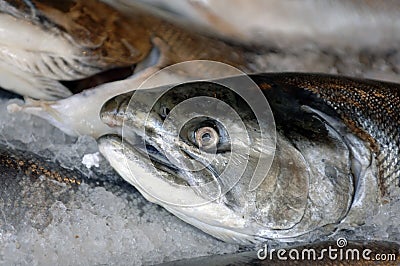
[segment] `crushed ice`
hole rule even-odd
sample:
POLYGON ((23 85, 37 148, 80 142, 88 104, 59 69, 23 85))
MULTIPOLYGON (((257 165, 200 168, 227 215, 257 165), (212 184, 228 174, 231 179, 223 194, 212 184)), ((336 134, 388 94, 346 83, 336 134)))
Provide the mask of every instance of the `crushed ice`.
MULTIPOLYGON (((161 208, 148 202, 136 192, 128 194, 122 191, 111 191, 103 187, 93 187, 83 184, 67 205, 57 201, 48 207, 52 218, 48 226, 40 230, 28 225, 22 230, 14 230, 12 225, 0 227, 0 264, 27 264, 31 265, 54 264, 115 264, 128 265, 150 264, 186 258, 222 253, 232 253, 238 250, 240 246, 223 243, 205 234, 180 220, 161 208)), ((74 138, 68 136, 39 118, 23 113, 9 114, 6 109, 8 103, 22 101, 0 99, 0 141, 15 147, 45 154, 55 159, 64 167, 78 169, 90 178, 95 174, 104 176, 111 181, 120 179, 111 168, 106 161, 99 158, 96 142, 93 138, 85 136, 74 138)), ((278 52, 257 56, 254 61, 262 71, 306 71, 336 73, 354 76, 369 77, 400 82, 397 72, 400 67, 400 57, 398 53, 371 55, 356 54, 352 55, 341 52, 332 55, 326 51, 310 50, 278 52)), ((384 205, 361 227, 342 233, 350 239, 375 239, 400 241, 400 207, 398 203, 384 205)))
MULTIPOLYGON (((93 188, 83 183, 66 207, 62 202, 55 202, 50 206, 42 206, 49 209, 52 218, 50 224, 40 230, 29 225, 20 230, 16 230, 11 227, 0 227, 0 264, 5 265, 21 264, 26 265, 88 265, 109 264, 130 265, 151 264, 185 258, 238 251, 238 246, 224 243, 183 222, 163 209, 145 200, 138 192, 127 195, 123 190, 109 191, 109 188, 97 187, 93 188)), ((98 152, 96 141, 90 137, 71 138, 39 118, 23 113, 9 114, 6 109, 7 103, 21 101, 0 99, 0 142, 31 151, 59 161, 63 167, 78 169, 89 176, 93 176, 93 171, 112 180, 120 179, 98 152)))
POLYGON ((99 163, 101 159, 99 151, 95 153, 91 154, 85 154, 82 159, 82 164, 83 164, 89 169, 94 166, 97 167, 99 167, 99 163))

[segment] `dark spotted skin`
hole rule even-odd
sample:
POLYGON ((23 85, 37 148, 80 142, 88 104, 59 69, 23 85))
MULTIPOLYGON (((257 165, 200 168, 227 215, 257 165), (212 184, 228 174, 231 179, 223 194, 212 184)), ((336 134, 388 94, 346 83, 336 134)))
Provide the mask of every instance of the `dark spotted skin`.
POLYGON ((42 177, 46 179, 53 180, 70 185, 76 186, 81 184, 81 174, 75 171, 66 169, 61 167, 56 162, 49 161, 34 154, 29 152, 26 152, 9 148, 1 144, 0 151, 0 176, 21 173, 33 179, 42 177))
POLYGON ((123 197, 134 198, 140 197, 134 187, 121 180, 114 172, 110 172, 106 177, 93 171, 90 175, 84 173, 77 169, 68 169, 64 168, 56 161, 50 158, 50 152, 44 152, 39 155, 35 153, 12 148, 6 145, 0 144, 0 229, 1 233, 6 233, 17 234, 19 231, 24 230, 30 226, 41 231, 46 229, 53 219, 52 207, 59 202, 68 208, 79 208, 80 204, 79 199, 86 193, 88 188, 93 189, 97 187, 101 187, 112 193, 123 197))
POLYGON ((1 212, 0 223, 0 231, 3 233, 16 233, 29 226, 39 230, 43 230, 52 222, 51 206, 57 202, 63 202, 67 203, 73 201, 72 198, 81 183, 81 175, 76 171, 72 171, 61 167, 56 163, 47 160, 32 153, 14 149, 8 147, 0 144, 0 208, 1 212))
POLYGON ((307 97, 315 102, 322 101, 334 110, 351 130, 359 137, 367 142, 375 155, 378 163, 380 188, 383 195, 390 195, 394 188, 398 190, 400 175, 400 85, 393 83, 322 74, 282 73, 274 74, 260 74, 251 76, 262 89, 266 91, 273 89, 278 89, 292 93, 308 93, 307 97))

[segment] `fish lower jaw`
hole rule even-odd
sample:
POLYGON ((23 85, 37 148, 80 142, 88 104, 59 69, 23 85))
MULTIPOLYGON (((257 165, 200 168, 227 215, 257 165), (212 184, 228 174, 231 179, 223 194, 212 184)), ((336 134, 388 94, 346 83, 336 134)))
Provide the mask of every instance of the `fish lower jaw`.
POLYGON ((178 208, 174 206, 159 204, 164 208, 182 220, 198 228, 204 232, 218 239, 228 243, 244 245, 245 246, 252 246, 271 241, 278 241, 284 243, 289 243, 307 241, 315 234, 321 235, 328 235, 333 232, 330 230, 323 230, 323 227, 318 230, 303 231, 287 230, 279 230, 267 229, 255 222, 250 221, 235 213, 230 209, 224 205, 216 202, 211 202, 206 205, 196 207, 182 208, 178 208))
POLYGON ((227 242, 235 243, 239 243, 247 245, 257 242, 257 238, 250 230, 246 229, 246 220, 235 214, 235 212, 220 202, 210 202, 196 206, 181 206, 164 202, 169 199, 175 202, 179 202, 179 198, 184 199, 190 199, 194 202, 202 200, 192 189, 178 189, 167 182, 160 179, 157 174, 146 168, 146 159, 141 158, 137 152, 126 148, 120 138, 104 136, 98 140, 99 146, 99 150, 110 163, 113 168, 118 172, 123 179, 132 185, 149 201, 157 204, 161 206, 186 222, 195 226, 207 233, 212 235, 217 238, 227 242), (158 188, 152 190, 150 188, 158 188))
POLYGON ((248 218, 243 217, 232 209, 219 200, 207 201, 202 198, 191 188, 183 188, 172 184, 165 180, 155 168, 148 166, 152 163, 149 158, 143 158, 142 154, 130 147, 128 143, 123 143, 120 137, 112 136, 106 136, 99 139, 99 150, 123 179, 135 187, 142 195, 147 200, 161 206, 184 221, 217 238, 226 242, 245 245, 252 245, 264 242, 271 239, 284 242, 294 242, 302 232, 289 230, 281 233, 277 230, 269 229, 264 226, 257 223, 248 218), (185 204, 178 204, 182 201, 185 204))
MULTIPOLYGON (((196 216, 185 214, 186 210, 180 209, 166 205, 162 205, 165 209, 182 220, 196 227, 206 233, 218 239, 228 243, 237 244, 248 246, 252 245, 266 241, 266 239, 259 236, 249 228, 246 228, 244 224, 245 222, 243 219, 235 215, 235 216, 224 222, 225 224, 216 224, 218 219, 214 219, 208 223, 206 221, 194 218, 196 216), (225 225, 230 220, 236 226, 231 226, 225 225)), ((209 204, 208 208, 214 209, 212 203, 209 204)), ((204 216, 199 213, 199 217, 204 216)), ((220 214, 221 217, 225 215, 220 214)))

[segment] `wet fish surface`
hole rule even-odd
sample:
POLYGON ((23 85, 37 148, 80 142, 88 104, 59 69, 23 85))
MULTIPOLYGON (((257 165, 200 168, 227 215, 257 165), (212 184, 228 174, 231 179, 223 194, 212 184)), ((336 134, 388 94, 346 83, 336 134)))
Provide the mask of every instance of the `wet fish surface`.
MULTIPOLYGON (((69 84, 75 94, 71 96, 71 92, 67 90, 68 95, 48 98, 43 95, 30 95, 26 88, 18 93, 42 100, 36 101, 30 99, 22 106, 12 105, 9 110, 30 113, 45 119, 71 136, 88 135, 96 137, 111 131, 109 127, 105 126, 98 118, 99 109, 106 101, 114 96, 138 87, 150 76, 165 67, 178 63, 191 60, 212 60, 225 63, 236 67, 243 71, 252 71, 255 67, 254 56, 245 45, 226 42, 205 34, 199 34, 187 28, 177 25, 143 10, 139 6, 127 17, 117 12, 106 5, 93 0, 75 2, 71 0, 65 15, 66 22, 59 11, 53 13, 53 9, 62 7, 67 4, 59 5, 48 3, 41 4, 56 22, 74 23, 88 31, 87 42, 102 45, 98 48, 83 48, 78 52, 78 60, 90 60, 83 65, 97 64, 102 66, 101 70, 92 73, 97 75, 84 79, 88 75, 70 77, 69 82, 65 82, 65 78, 54 77, 46 72, 40 75, 57 80, 62 79, 64 84, 69 84), (95 18, 91 20, 86 19, 85 10, 93 10, 89 13, 95 18), (92 89, 81 91, 84 83, 92 89), (107 82, 128 78, 128 80, 122 80, 118 86, 116 82, 107 82), (105 73, 100 71, 113 68, 105 73), (98 78, 99 82, 90 82, 98 78), (110 41, 103 43, 103 38, 110 41), (96 27, 100 24, 105 27, 96 27), (97 38, 96 42, 91 38, 97 38), (122 70, 116 68, 122 66, 122 70)), ((56 55, 67 61, 77 57, 60 51, 54 51, 56 55)), ((218 75, 218 69, 195 69, 193 73, 208 72, 213 76, 218 75)), ((66 27, 66 33, 81 40, 80 36, 74 36, 81 31, 66 27)), ((43 93, 47 86, 38 86, 37 93, 43 93)), ((35 51, 34 56, 39 56, 39 64, 43 61, 39 53, 35 51)), ((23 76, 17 79, 19 81, 28 76, 24 72, 23 76)), ((69 44, 67 48, 71 49, 75 46, 69 44)), ((17 88, 25 88, 20 83, 17 88)), ((8 71, 5 77, 12 76, 8 71)), ((39 66, 39 71, 46 68, 39 66)), ((59 35, 52 36, 57 40, 59 35)), ((17 64, 14 60, 9 64, 17 64)), ((25 65, 25 61, 17 65, 25 65)), ((58 88, 53 85, 49 88, 58 88)), ((54 65, 49 65, 50 70, 54 65)), ((25 36, 31 36, 29 32, 25 36)))
MULTIPOLYGON (((319 47, 330 48, 346 47, 352 49, 360 49, 371 48, 375 50, 392 48, 396 49, 399 29, 397 22, 400 10, 396 0, 381 1, 379 2, 367 0, 340 0, 336 1, 324 0, 298 1, 294 3, 274 0, 254 0, 250 3, 244 0, 225 0, 191 1, 173 0, 168 2, 161 0, 138 0, 144 4, 167 13, 171 17, 176 20, 180 20, 184 23, 190 23, 203 26, 208 31, 214 32, 220 35, 249 43, 256 43, 269 46, 289 48, 300 47, 312 43, 319 47)), ((102 0, 128 14, 136 0, 102 0)))
MULTIPOLYGON (((40 232, 45 230, 55 219, 60 219, 52 215, 54 204, 64 204, 70 208, 74 206, 79 209, 79 202, 75 199, 80 180, 93 187, 103 187, 118 194, 127 193, 134 196, 136 192, 134 188, 122 182, 104 182, 97 180, 89 180, 78 171, 66 169, 49 159, 29 152, 11 148, 1 144, 0 149, 0 175, 2 182, 0 193, 0 202, 2 213, 0 217, 0 228, 2 232, 23 231, 27 226, 31 226, 40 232), (45 175, 48 170, 52 176, 45 175), (73 177, 75 182, 70 182, 73 177)), ((283 260, 278 259, 276 251, 271 253, 271 257, 259 258, 258 253, 264 257, 264 250, 260 251, 256 247, 256 250, 231 254, 207 256, 168 262, 159 265, 285 265, 300 265, 306 262, 311 265, 323 263, 327 265, 335 265, 339 257, 333 261, 327 254, 323 259, 313 260, 313 254, 306 253, 305 259, 283 260)), ((399 244, 390 242, 363 242, 351 241, 344 250, 344 255, 346 250, 359 250, 360 260, 347 259, 339 260, 344 265, 376 265, 375 254, 382 254, 387 255, 387 259, 382 261, 377 265, 397 265, 399 256, 399 244), (361 256, 366 249, 372 250, 367 254, 371 261, 364 260, 361 256)), ((283 248, 287 257, 290 250, 297 250, 300 257, 303 250, 316 249, 316 256, 320 256, 322 249, 330 246, 339 250, 336 242, 321 242, 307 245, 296 245, 283 248)), ((272 248, 268 246, 266 250, 271 252, 272 248)), ((339 252, 331 254, 339 256, 339 252)))
MULTIPOLYGON (((324 112, 331 114, 329 115, 339 120, 343 119, 342 124, 339 123, 339 127, 343 128, 347 127, 353 135, 353 132, 357 137, 355 144, 362 148, 361 152, 348 151, 352 154, 356 153, 364 155, 357 159, 360 162, 368 162, 367 156, 377 156, 371 165, 377 165, 376 169, 369 169, 371 173, 375 175, 380 178, 369 177, 371 179, 366 179, 371 181, 370 186, 373 188, 378 188, 378 191, 370 191, 368 195, 376 193, 376 196, 378 203, 381 202, 381 197, 387 197, 391 200, 394 194, 396 194, 396 190, 393 184, 396 178, 396 171, 398 171, 396 160, 390 157, 392 155, 386 156, 388 154, 396 154, 396 138, 398 139, 398 133, 396 136, 396 125, 393 131, 393 125, 392 121, 394 117, 388 111, 388 116, 380 114, 388 120, 382 119, 379 115, 377 111, 374 116, 378 126, 372 129, 367 126, 363 125, 363 119, 357 121, 358 112, 364 114, 367 118, 369 114, 368 110, 359 111, 359 109, 353 110, 348 111, 344 116, 339 115, 333 110, 332 112, 328 111, 327 109, 323 108, 324 112), (389 134, 387 135, 379 133, 382 131, 395 132, 391 135, 389 134), (385 143, 395 143, 395 144, 391 146, 385 143), (366 152, 367 155, 361 153, 370 150, 370 153, 366 152), (356 113, 356 115, 348 115, 352 113, 356 113), (364 149, 364 145, 369 149, 364 149), (383 124, 386 126, 379 126, 383 124), (369 130, 365 130, 366 127, 369 130)), ((289 138, 290 142, 298 144, 299 143, 308 137, 310 137, 306 134, 311 132, 311 138, 317 138, 321 136, 327 136, 319 131, 324 123, 317 123, 308 117, 306 121, 310 122, 306 130, 300 129, 305 126, 303 124, 304 121, 298 121, 298 118, 287 118, 286 114, 281 112, 279 115, 282 119, 288 123, 292 123, 297 126, 295 136, 301 135, 302 139, 300 140, 292 140, 296 138, 296 137, 289 138), (314 128, 317 124, 318 131, 314 128)), ((318 103, 318 108, 301 110, 302 111, 294 110, 299 114, 303 115, 304 113, 309 114, 314 114, 315 117, 318 117, 323 120, 329 120, 328 124, 333 128, 337 128, 338 124, 333 123, 336 121, 330 119, 328 116, 324 116, 322 112, 313 113, 320 107, 318 103), (319 117, 322 116, 323 118, 319 117)), ((278 84, 283 84, 282 86, 306 87, 309 85, 305 85, 299 81, 290 81, 283 79, 281 81, 277 81, 278 84)), ((361 163, 349 166, 352 171, 351 175, 354 175, 353 168, 358 174, 367 172, 368 168, 361 163)), ((279 129, 286 138, 293 130, 284 123, 281 123, 279 129)), ((335 167, 332 167, 332 165, 328 165, 324 170, 325 174, 328 173, 329 177, 335 177, 335 167)), ((358 188, 366 188, 365 184, 357 185, 359 180, 356 182, 353 181, 355 187, 357 184, 356 192, 358 188)), ((271 84, 267 82, 266 83, 262 83, 266 90, 271 84)), ((396 95, 393 101, 389 101, 392 105, 396 106, 396 95)), ((377 100, 379 106, 383 106, 386 102, 377 100)), ((341 105, 340 101, 337 101, 336 104, 332 104, 334 110, 336 106, 341 105)), ((314 88, 312 94, 316 94, 319 90, 318 88, 314 88)), ((16 164, 11 163, 6 167, 14 167, 15 169, 16 164)), ((280 108, 282 104, 278 102, 273 103, 280 108)), ((370 109, 377 109, 373 106, 365 105, 370 109)), ((49 167, 57 170, 57 164, 49 167)), ((47 186, 52 187, 53 182, 49 184, 44 185, 45 188, 47 186)), ((48 172, 51 174, 51 171, 45 172, 39 172, 39 175, 44 173, 44 175, 48 172)), ((357 224, 361 219, 361 222, 363 218, 359 218, 357 214, 357 224)), ((336 151, 342 149, 345 145, 341 145, 336 151)), ((346 98, 352 98, 350 97, 345 97, 344 102, 348 101, 350 100, 346 98)), ((336 144, 336 141, 330 141, 329 144, 336 144)), ((32 172, 32 167, 25 169, 32 172)), ((356 207, 356 204, 352 204, 351 208, 356 207)), ((379 98, 379 95, 376 95, 372 98, 379 98)), ((349 178, 346 182, 350 184, 351 182, 349 178)), ((357 195, 367 195, 362 192, 357 195)), ((23 187, 28 186, 30 183, 26 183, 23 187)), ((360 102, 357 98, 354 102, 360 102)), ((289 110, 285 109, 289 112, 292 112, 292 109, 289 110)), ((45 181, 45 183, 41 182, 40 184, 44 184, 49 181, 45 181)), ((383 98, 389 97, 385 94, 383 98)), ((351 190, 346 190, 345 193, 349 192, 351 190)), ((361 205, 362 208, 365 208, 365 205, 361 205)), ((55 175, 56 179, 58 179, 58 175, 55 175)), ((313 140, 309 142, 314 142, 316 140, 312 139, 313 140)), ((380 83, 375 86, 379 87, 380 83)), ((302 148, 294 147, 297 149, 301 149, 302 148)), ((331 227, 326 230, 330 231, 331 227)), ((338 88, 340 84, 336 84, 338 88)), ((344 143, 347 145, 351 145, 348 143, 344 143)), ((398 158, 397 154, 394 158, 398 158)), ((12 188, 11 184, 8 188, 12 188)), ((58 94, 57 98, 61 96, 58 94)), ((288 98, 282 97, 286 100, 288 98)), ((369 183, 366 181, 364 181, 364 183, 369 183)), ((367 202, 370 198, 368 196, 367 202)), ((367 90, 360 90, 363 91, 369 91, 367 90)), ((296 96, 293 97, 297 100, 296 96)), ((342 134, 343 130, 339 133, 342 134)), ((57 3, 53 4, 57 6, 57 3)), ((326 83, 324 80, 322 83, 326 83)), ((327 93, 331 95, 331 92, 327 93)), ((292 96, 288 97, 292 99, 292 96)), ((360 109, 360 106, 356 107, 360 109)), ((336 135, 336 139, 339 139, 336 135)), ((390 100, 392 98, 389 96, 390 100)), ((307 104, 309 102, 306 100, 307 104)), ((150 149, 152 147, 147 147, 150 149)), ((7 160, 2 163, 7 162, 7 160)), ((355 220, 347 219, 353 221, 355 220)), ((165 159, 160 157, 158 158, 165 159)), ((153 160, 156 158, 152 158, 153 160)), ((303 106, 304 104, 300 105, 303 106)), ((398 148, 398 141, 397 146, 398 148)))
POLYGON ((53 100, 67 97, 87 87, 81 86, 67 82, 90 78, 94 82, 86 82, 89 87, 112 80, 125 78, 135 71, 143 70, 153 59, 156 49, 161 55, 164 61, 168 57, 168 64, 185 60, 198 59, 214 59, 234 65, 243 65, 245 61, 240 49, 232 47, 216 39, 194 34, 164 20, 151 15, 138 9, 128 17, 104 3, 94 0, 85 1, 77 0, 71 0, 59 2, 49 1, 9 1, 1 0, 0 5, 0 24, 1 30, 0 55, 2 61, 0 65, 0 74, 2 78, 0 85, 4 88, 32 98, 47 100, 53 100), (122 70, 105 73, 107 70, 124 67, 134 69, 129 72, 122 70), (103 72, 101 76, 95 75, 103 72), (226 54, 220 53, 225 50, 226 54))
MULTIPOLYGON (((259 126, 270 121, 257 121, 252 110, 241 97, 219 83, 195 82, 178 85, 169 90, 163 87, 125 94, 113 98, 104 105, 101 114, 103 121, 110 126, 123 128, 130 137, 106 136, 99 139, 100 151, 123 178, 133 185, 149 200, 162 206, 183 220, 224 241, 246 244, 272 239, 285 242, 306 241, 312 237, 331 234, 343 228, 358 226, 364 223, 366 218, 382 204, 398 201, 399 191, 400 165, 399 84, 319 74, 281 73, 249 75, 259 88, 249 88, 248 95, 255 95, 260 88, 271 108, 276 126, 276 148, 271 167, 256 190, 247 189, 259 160, 271 152, 260 147, 263 140, 273 142, 275 134, 271 131, 261 138, 259 126), (204 110, 217 109, 221 106, 207 106, 208 102, 195 103, 184 112, 175 112, 169 126, 165 126, 169 113, 186 100, 200 96, 218 100, 229 105, 240 116, 239 120, 229 112, 215 111, 213 117, 204 115, 204 110), (240 165, 247 159, 241 179, 225 194, 221 194, 230 184, 229 178, 221 179, 231 157, 240 165), (204 204, 197 206, 179 206, 174 199, 197 199, 204 204), (243 129, 248 133, 249 141, 239 134, 240 123, 245 124, 243 129), (163 96, 153 103, 148 101, 159 94, 163 96), (190 171, 194 165, 198 171, 190 171)), ((227 84, 240 83, 240 77, 224 79, 227 84)))
MULTIPOLYGON (((258 78, 264 79, 262 76, 254 76, 255 81, 261 86, 267 88, 266 95, 268 95, 268 86, 275 88, 280 87, 290 91, 294 91, 298 89, 307 91, 321 99, 331 107, 341 118, 350 130, 361 139, 367 142, 369 149, 373 152, 378 164, 379 187, 383 195, 390 192, 390 188, 398 187, 400 184, 400 163, 397 159, 400 155, 400 89, 399 84, 386 82, 382 82, 371 80, 363 80, 346 77, 340 78, 327 75, 298 75, 289 73, 272 76, 271 81, 268 80, 268 75, 265 75, 265 83, 261 82, 258 78)), ((285 107, 280 106, 280 111, 285 107)))
POLYGON ((76 172, 64 169, 55 163, 49 162, 42 158, 34 154, 24 151, 12 149, 2 144, 0 146, 0 176, 2 184, 0 191, 0 200, 2 215, 0 219, 1 229, 5 231, 12 230, 21 230, 25 225, 23 221, 32 223, 30 225, 36 228, 44 228, 51 220, 51 216, 48 209, 44 207, 46 202, 54 203, 58 200, 68 201, 71 196, 70 192, 74 190, 81 182, 81 176, 76 172), (64 183, 68 185, 60 185, 64 183))
POLYGON ((128 27, 128 23, 123 18, 119 18, 117 12, 106 5, 93 0, 87 1, 64 1, 60 2, 46 1, 2 1, 0 3, 0 24, 2 28, 0 47, 1 69, 0 74, 2 78, 0 85, 4 88, 32 98, 53 100, 67 97, 72 94, 70 90, 60 82, 85 78, 108 69, 133 64, 144 56, 143 47, 136 43, 137 37, 133 31, 120 35, 128 27), (125 42, 130 43, 138 49, 133 51, 125 42))
POLYGON ((129 193, 136 193, 126 185, 122 180, 112 180, 100 175, 92 175, 91 178, 76 169, 68 169, 62 166, 56 161, 46 156, 46 151, 40 156, 33 152, 17 149, 5 144, 0 144, 0 178, 2 183, 0 191, 0 204, 1 208, 0 227, 5 232, 16 230, 17 232, 23 230, 24 227, 31 226, 40 230, 45 229, 52 219, 50 207, 58 201, 67 204, 74 204, 74 194, 78 191, 81 184, 84 183, 91 187, 104 187, 111 191, 120 189, 121 191, 128 189, 129 193))
POLYGON ((0 145, 0 179, 2 183, 0 187, 0 264, 10 265, 23 264, 45 264, 52 262, 65 265, 70 263, 77 264, 152 264, 194 255, 192 248, 183 246, 174 251, 175 255, 163 256, 153 256, 154 252, 159 252, 167 242, 168 246, 181 245, 185 241, 202 243, 205 251, 198 249, 196 255, 216 254, 224 252, 234 252, 236 248, 220 242, 183 223, 165 211, 142 198, 135 188, 111 171, 98 173, 94 168, 89 175, 78 166, 65 169, 51 150, 41 150, 40 154, 27 151, 15 141, 10 145, 0 145), (58 176, 71 178, 76 177, 75 181, 82 181, 81 185, 61 182, 44 174, 39 176, 31 170, 42 168, 58 176), (25 162, 26 169, 19 166, 21 161, 25 162), (11 146, 18 146, 18 150, 11 146))

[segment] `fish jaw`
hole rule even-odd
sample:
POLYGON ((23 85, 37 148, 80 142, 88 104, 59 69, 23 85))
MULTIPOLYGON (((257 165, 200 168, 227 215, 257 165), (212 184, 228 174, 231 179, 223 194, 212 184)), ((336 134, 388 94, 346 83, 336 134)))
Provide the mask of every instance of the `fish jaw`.
POLYGON ((27 100, 24 105, 10 104, 8 107, 9 112, 22 112, 31 114, 40 117, 44 119, 67 134, 72 136, 89 135, 96 138, 102 135, 110 133, 116 133, 116 129, 111 128, 102 122, 100 118, 100 112, 103 104, 109 99, 117 95, 122 94, 135 88, 140 86, 141 81, 137 81, 130 79, 101 85, 97 87, 71 96, 65 99, 55 101, 35 100, 27 100))
MULTIPOLYGON (((134 133, 168 159, 167 164, 172 165, 179 169, 170 180, 186 180, 189 194, 179 193, 172 182, 164 182, 162 174, 169 175, 159 166, 158 171, 148 155, 145 150, 141 153, 136 153, 128 144, 124 147, 126 156, 115 160, 116 156, 106 155, 111 151, 102 149, 105 157, 115 161, 112 165, 132 185, 139 187, 145 182, 150 182, 148 177, 141 177, 141 183, 132 177, 141 170, 128 171, 129 167, 134 168, 151 169, 153 180, 147 189, 139 189, 144 195, 166 193, 158 198, 149 200, 162 206, 182 219, 221 239, 229 242, 233 240, 243 244, 250 235, 253 240, 271 238, 287 241, 293 241, 306 238, 308 233, 326 225, 339 223, 342 217, 330 217, 324 207, 310 204, 308 187, 310 176, 310 166, 301 155, 287 140, 279 138, 280 149, 271 172, 257 191, 246 191, 254 169, 254 164, 243 165, 247 172, 242 173, 242 180, 234 184, 232 190, 210 201, 216 190, 198 190, 182 172, 191 172, 185 161, 195 160, 207 166, 209 160, 192 146, 188 147, 182 138, 182 143, 172 135, 180 126, 163 122, 160 107, 164 106, 171 110, 168 117, 177 123, 181 121, 192 121, 196 124, 202 121, 190 119, 182 113, 175 118, 174 104, 179 105, 182 100, 187 101, 188 96, 199 92, 201 88, 207 89, 209 85, 200 88, 198 83, 174 88, 179 91, 168 91, 173 94, 160 99, 153 109, 152 100, 163 87, 144 91, 133 97, 129 94, 122 95, 112 99, 103 106, 102 115, 104 122, 124 126, 124 130, 134 133), (197 206, 176 206, 170 201, 186 203, 189 201, 220 206, 209 208, 197 206), (242 220, 245 225, 237 227, 232 223, 224 224, 224 217, 231 217, 242 220), (241 234, 232 239, 220 235, 220 228, 241 234), (219 208, 219 215, 212 210, 219 208), (308 209, 308 205, 313 205, 313 210, 308 209), (326 218, 318 220, 316 216, 326 218), (125 108, 125 113, 119 111, 125 108), (128 103, 133 105, 128 108, 128 103), (307 218, 303 219, 306 213, 307 218)), ((239 147, 252 145, 243 136, 234 134, 241 129, 231 116, 225 118, 219 116, 216 120, 228 128, 230 142, 239 147)), ((217 173, 225 171, 232 180, 237 173, 225 164, 221 169, 215 161, 229 161, 229 157, 213 160, 211 167, 217 173)), ((188 106, 191 111, 185 109, 188 116, 201 117, 195 110, 203 110, 202 106, 189 101, 188 106)), ((216 98, 224 96, 225 100, 234 98, 220 87, 212 89, 216 98), (216 95, 215 91, 222 95, 216 95)), ((233 155, 236 164, 240 165, 246 152, 241 153, 239 148, 233 155)), ((219 186, 232 185, 217 174, 219 186)), ((252 133, 256 127, 253 120, 245 120, 252 133)), ((240 109, 240 113, 248 118, 249 109, 240 109)), ((336 203, 331 201, 330 208, 338 207, 336 203)), ((251 139, 257 140, 258 134, 253 133, 251 139)), ((340 213, 345 212, 348 206, 339 209, 340 213)), ((253 158, 256 148, 249 156, 253 158)), ((191 126, 190 122, 182 126, 183 130, 187 124, 191 126)), ((328 191, 330 196, 335 191, 328 191)), ((128 140, 124 134, 124 141, 128 140)))
POLYGON ((178 205, 170 204, 160 199, 165 199, 169 198, 175 202, 179 202, 179 197, 185 202, 189 198, 193 201, 204 202, 191 188, 185 189, 172 186, 170 182, 161 182, 160 173, 148 168, 148 164, 151 164, 150 160, 143 158, 141 154, 136 154, 134 149, 127 149, 128 143, 123 143, 121 139, 117 136, 107 135, 98 139, 99 150, 112 166, 120 175, 126 181, 137 188, 142 195, 149 201, 161 206, 184 221, 197 227, 203 231, 213 236, 226 242, 248 245, 265 240, 264 238, 258 237, 256 233, 261 228, 249 226, 246 220, 218 200, 197 206, 183 207, 178 205), (157 195, 148 192, 145 186, 157 187, 157 195))
POLYGON ((118 133, 117 129, 109 127, 101 121, 99 116, 101 108, 105 101, 117 94, 123 93, 132 88, 126 84, 130 82, 126 80, 115 82, 108 84, 102 85, 94 89, 88 90, 65 99, 54 101, 48 101, 27 99, 24 105, 12 104, 8 106, 8 112, 25 112, 40 117, 44 119, 67 134, 72 136, 89 135, 96 138, 107 133, 118 133))
MULTIPOLYGON (((205 202, 203 198, 193 189, 189 187, 185 188, 168 181, 162 176, 164 173, 154 168, 150 159, 145 157, 134 148, 132 148, 131 144, 114 135, 106 135, 98 139, 98 143, 100 152, 123 179, 132 185, 149 201, 161 206, 184 221, 217 238, 225 242, 246 245, 252 245, 272 239, 284 242, 303 241, 309 238, 309 235, 313 233, 312 229, 308 230, 301 229, 297 230, 288 229, 282 230, 277 230, 267 227, 261 223, 252 219, 249 214, 236 211, 230 207, 222 198, 205 202), (190 202, 199 202, 203 204, 188 206, 188 198, 190 202), (181 201, 185 206, 178 204, 181 201)), ((321 227, 320 234, 328 234, 332 232, 327 225, 327 231, 321 227)))
POLYGON ((177 71, 158 71, 165 65, 163 59, 160 55, 157 47, 154 47, 147 57, 142 62, 138 63, 138 70, 132 76, 125 80, 107 83, 71 96, 65 99, 61 99, 56 101, 48 101, 44 100, 36 101, 31 100, 23 105, 12 104, 7 108, 11 112, 23 112, 38 116, 44 119, 67 134, 72 136, 89 135, 96 138, 102 135, 118 132, 101 121, 100 116, 102 106, 110 99, 117 96, 139 88, 144 89, 170 84, 171 80, 175 82, 183 81, 188 78, 177 71), (154 81, 148 78, 153 75, 156 77, 154 81))
POLYGON ((157 50, 155 48, 148 56, 158 58, 149 60, 149 62, 143 62, 142 70, 136 73, 126 80, 111 82, 73 95, 65 99, 61 99, 56 101, 44 101, 46 100, 34 101, 30 100, 24 105, 11 104, 7 109, 11 112, 23 112, 38 116, 44 119, 67 134, 72 136, 89 135, 95 138, 107 134, 114 133, 121 129, 113 129, 102 121, 100 117, 102 107, 108 100, 119 95, 138 89, 149 89, 160 86, 171 84, 171 82, 176 83, 185 81, 191 78, 173 69, 166 71, 158 71, 164 66, 162 62, 156 60, 159 59, 156 54, 157 50), (154 81, 148 78, 154 76, 154 81))

